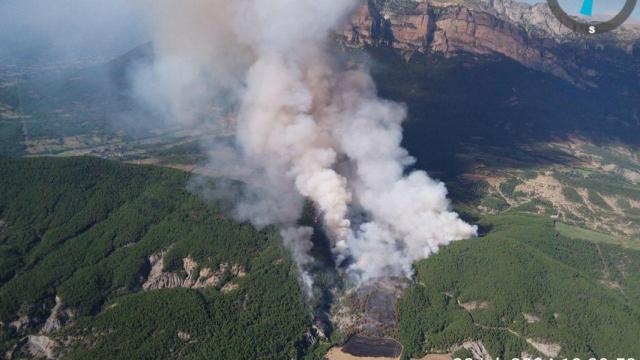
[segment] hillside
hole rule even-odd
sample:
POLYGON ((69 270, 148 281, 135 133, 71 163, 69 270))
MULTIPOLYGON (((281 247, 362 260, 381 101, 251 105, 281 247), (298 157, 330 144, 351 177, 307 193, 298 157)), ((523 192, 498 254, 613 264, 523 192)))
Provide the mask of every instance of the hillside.
POLYGON ((627 357, 640 352, 635 336, 640 330, 640 284, 638 274, 640 267, 640 252, 624 249, 618 246, 566 238, 555 230, 553 221, 537 216, 514 213, 482 219, 485 226, 492 230, 483 238, 455 243, 432 258, 419 262, 416 266, 416 284, 399 303, 400 337, 409 355, 416 357, 429 353, 466 352, 460 348, 486 350, 492 357, 510 358, 530 355, 548 357, 627 357))
POLYGON ((0 159, 0 321, 1 352, 11 359, 33 354, 75 359, 187 358, 252 359, 267 355, 274 358, 295 357, 305 349, 304 340, 311 325, 303 294, 298 286, 296 273, 276 233, 270 230, 257 231, 249 225, 236 223, 220 212, 215 204, 204 203, 186 190, 187 174, 165 169, 126 165, 89 158, 57 159, 0 159))
MULTIPOLYGON (((276 235, 269 231, 257 232, 249 226, 234 223, 219 212, 213 204, 205 204, 185 191, 186 174, 171 170, 127 165, 86 158, 58 159, 2 160, 1 214, 2 278, 0 297, 4 353, 52 352, 65 358, 190 357, 227 358, 252 358, 266 354, 298 356, 309 346, 303 341, 311 325, 295 273, 276 235)), ((639 352, 633 334, 640 330, 640 253, 614 245, 562 237, 549 219, 513 212, 481 219, 489 234, 479 239, 462 241, 442 250, 438 255, 418 263, 415 284, 399 302, 399 337, 408 354, 416 357, 426 352, 450 351, 470 342, 480 342, 492 356, 518 356, 522 350, 534 355, 541 344, 547 344, 561 355, 608 356, 639 352)))

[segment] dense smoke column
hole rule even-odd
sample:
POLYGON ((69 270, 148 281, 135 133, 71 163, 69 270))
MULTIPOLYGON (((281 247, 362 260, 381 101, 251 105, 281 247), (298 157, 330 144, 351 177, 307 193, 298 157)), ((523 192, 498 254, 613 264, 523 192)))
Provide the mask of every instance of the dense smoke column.
MULTIPOLYGON (((402 134, 401 124, 407 113, 402 105, 379 99, 371 76, 364 70, 341 70, 327 50, 330 32, 340 25, 357 4, 356 0, 323 1, 307 0, 254 0, 220 1, 191 0, 178 4, 167 0, 145 3, 151 10, 158 59, 154 67, 145 71, 148 80, 170 87, 174 81, 178 87, 162 95, 176 118, 189 118, 191 108, 220 100, 220 94, 236 108, 237 153, 233 158, 252 170, 243 179, 255 190, 252 197, 238 203, 237 216, 260 226, 271 224, 280 225, 282 237, 303 271, 310 265, 310 229, 296 227, 304 198, 310 199, 320 214, 337 260, 350 259, 346 271, 357 282, 379 277, 410 276, 412 263, 437 251, 440 246, 475 235, 476 228, 465 223, 450 209, 445 187, 420 170, 406 175, 406 168, 414 161, 401 146, 402 134), (183 76, 173 74, 184 66, 183 76), (197 89, 196 94, 178 89, 197 89)), ((211 161, 218 166, 225 161, 214 156, 211 161)), ((304 274, 306 284, 311 278, 304 274)))

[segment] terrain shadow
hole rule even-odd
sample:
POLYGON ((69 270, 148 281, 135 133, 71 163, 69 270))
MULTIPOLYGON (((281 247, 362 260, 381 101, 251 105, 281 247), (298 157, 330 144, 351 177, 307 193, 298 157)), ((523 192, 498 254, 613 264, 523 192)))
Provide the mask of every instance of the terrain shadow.
POLYGON ((405 124, 403 144, 416 159, 415 168, 427 170, 435 177, 445 181, 454 180, 474 165, 480 164, 492 168, 525 168, 557 163, 570 164, 576 160, 563 153, 534 147, 536 144, 567 139, 573 136, 583 137, 597 144, 620 142, 634 146, 640 145, 640 86, 638 65, 620 66, 633 59, 631 55, 615 53, 610 56, 595 57, 592 63, 582 65, 600 75, 596 76, 593 87, 580 87, 552 75, 529 69, 512 60, 499 56, 476 56, 464 53, 448 58, 432 54, 415 54, 408 63, 394 51, 387 49, 369 49, 368 53, 372 62, 372 71, 381 97, 405 103, 408 110, 408 119, 405 124))

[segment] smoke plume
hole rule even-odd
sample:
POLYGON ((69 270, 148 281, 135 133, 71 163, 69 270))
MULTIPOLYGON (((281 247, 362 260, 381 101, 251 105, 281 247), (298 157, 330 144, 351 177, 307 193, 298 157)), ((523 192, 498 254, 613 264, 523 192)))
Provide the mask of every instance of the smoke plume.
POLYGON ((211 150, 211 166, 220 169, 241 162, 249 171, 240 178, 250 185, 251 191, 236 208, 237 216, 260 226, 271 224, 280 226, 283 239, 303 271, 314 261, 309 257, 311 229, 296 227, 305 197, 312 201, 321 217, 337 261, 357 281, 393 276, 411 276, 411 263, 438 251, 439 246, 476 235, 476 228, 463 222, 450 208, 445 186, 422 171, 406 172, 413 160, 402 146, 402 122, 406 115, 405 106, 378 98, 371 76, 365 69, 344 69, 329 52, 330 35, 345 19, 357 4, 356 0, 317 1, 313 0, 190 0, 178 2, 169 0, 141 1, 149 16, 157 58, 155 65, 137 78, 138 90, 146 96, 162 98, 175 118, 190 120, 194 109, 220 100, 233 106, 236 116, 236 143, 232 151, 211 150))

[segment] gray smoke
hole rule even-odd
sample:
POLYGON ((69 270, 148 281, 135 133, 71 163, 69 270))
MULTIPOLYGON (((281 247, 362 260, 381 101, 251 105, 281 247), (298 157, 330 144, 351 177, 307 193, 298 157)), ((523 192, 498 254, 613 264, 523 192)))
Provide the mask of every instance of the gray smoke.
POLYGON ((394 276, 410 276, 413 262, 437 252, 440 246, 476 235, 476 228, 462 221, 450 208, 445 185, 433 180, 424 171, 404 172, 414 161, 401 146, 403 121, 407 112, 402 105, 377 98, 374 82, 366 70, 341 70, 327 50, 329 35, 357 5, 357 0, 318 1, 312 0, 192 0, 180 2, 161 0, 140 2, 147 10, 158 57, 155 66, 138 77, 137 88, 142 95, 161 99, 178 119, 189 121, 195 109, 208 106, 223 94, 225 101, 236 105, 236 148, 232 151, 211 150, 211 167, 218 169, 240 163, 249 170, 239 178, 247 182, 253 191, 251 196, 238 204, 235 214, 260 226, 271 224, 280 225, 282 237, 303 271, 310 263, 310 229, 295 227, 305 198, 311 199, 320 213, 337 259, 353 259, 346 272, 357 281, 394 276))
MULTIPOLYGON (((236 138, 233 145, 211 147, 207 172, 242 180, 249 186, 243 191, 237 192, 239 201, 233 210, 238 219, 250 221, 257 226, 277 225, 287 246, 302 269, 305 283, 310 284, 312 278, 304 273, 313 263, 309 255, 311 230, 297 226, 306 198, 312 201, 332 242, 331 246, 338 264, 345 264, 348 275, 357 282, 379 277, 410 276, 412 263, 437 251, 440 246, 475 235, 476 228, 463 222, 450 208, 445 187, 421 171, 406 173, 413 160, 402 146, 402 122, 407 114, 404 106, 378 98, 375 85, 366 69, 344 69, 329 51, 332 32, 341 26, 360 0, 319 1, 315 0, 146 0, 103 2, 95 0, 62 0, 50 3, 33 0, 8 0, 0 4, 0 40, 4 40, 0 54, 18 54, 17 45, 47 49, 40 57, 49 61, 60 53, 60 58, 106 56, 152 38, 156 58, 152 64, 142 63, 132 69, 132 88, 137 98, 145 107, 187 126, 233 115, 236 138)), ((219 181, 217 192, 230 194, 219 181)))
POLYGON ((301 271, 301 279, 308 296, 311 297, 312 293, 313 281, 312 277, 307 270, 312 266, 314 259, 309 254, 313 246, 311 239, 313 233, 313 229, 309 227, 288 227, 281 229, 280 233, 284 244, 291 252, 293 257, 296 261, 301 271))
MULTIPOLYGON (((152 64, 142 63, 132 70, 132 88, 141 104, 184 125, 225 120, 230 111, 233 115, 236 138, 234 145, 210 147, 209 173, 230 175, 248 184, 234 210, 237 219, 248 220, 257 226, 278 225, 285 243, 303 271, 310 266, 310 229, 296 226, 306 198, 312 201, 321 217, 338 263, 350 264, 345 271, 357 282, 379 277, 410 276, 412 263, 437 251, 440 246, 475 235, 476 228, 463 222, 450 208, 445 187, 422 171, 406 172, 413 160, 402 146, 402 122, 407 114, 404 106, 378 98, 375 86, 366 69, 344 69, 328 50, 331 33, 341 25, 360 0, 319 1, 315 0, 137 0, 133 1, 63 0, 52 2, 33 0, 7 0, 0 3, 0 36, 6 53, 17 54, 16 46, 28 45, 26 51, 31 57, 30 48, 48 49, 40 56, 51 60, 56 52, 66 53, 59 58, 114 54, 149 36, 153 39, 155 58, 152 64)), ((312 279, 304 274, 307 285, 312 279)))

